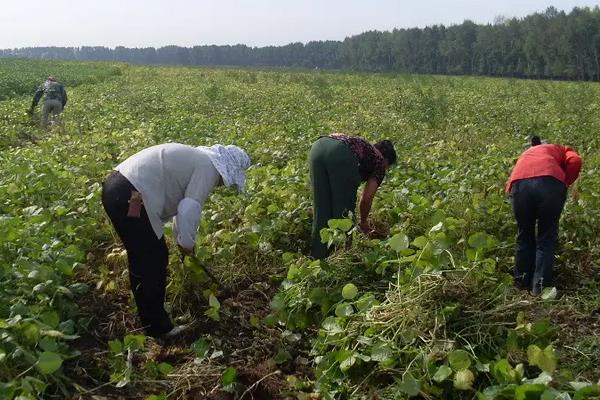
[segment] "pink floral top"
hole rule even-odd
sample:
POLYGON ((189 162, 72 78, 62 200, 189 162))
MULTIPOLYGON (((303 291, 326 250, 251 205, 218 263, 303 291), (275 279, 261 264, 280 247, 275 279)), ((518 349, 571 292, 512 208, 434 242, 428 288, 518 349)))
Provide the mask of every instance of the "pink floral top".
POLYGON ((349 147, 359 160, 359 173, 362 181, 365 181, 374 176, 379 186, 384 179, 386 171, 384 159, 380 152, 372 145, 364 139, 340 133, 334 133, 327 136, 329 137, 341 141, 349 147))

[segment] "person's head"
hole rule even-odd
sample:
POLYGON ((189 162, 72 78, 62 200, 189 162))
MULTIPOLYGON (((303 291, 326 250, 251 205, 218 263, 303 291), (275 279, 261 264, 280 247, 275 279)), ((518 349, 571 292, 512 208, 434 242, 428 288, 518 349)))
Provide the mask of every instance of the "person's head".
POLYGON ((225 186, 235 186, 241 192, 245 192, 246 170, 251 166, 251 161, 247 153, 239 147, 234 145, 222 145, 218 144, 209 147, 201 146, 197 147, 206 152, 214 166, 220 175, 225 186))
POLYGON ((48 76, 47 80, 50 81, 55 82, 56 80, 57 79, 53 76, 48 76))
POLYGON ((374 146, 383 156, 386 162, 386 167, 390 167, 392 165, 396 163, 397 159, 396 151, 395 151, 393 143, 389 140, 384 140, 377 142, 374 146))
POLYGON ((536 135, 535 135, 531 137, 531 146, 536 146, 542 144, 542 141, 540 137, 536 135))

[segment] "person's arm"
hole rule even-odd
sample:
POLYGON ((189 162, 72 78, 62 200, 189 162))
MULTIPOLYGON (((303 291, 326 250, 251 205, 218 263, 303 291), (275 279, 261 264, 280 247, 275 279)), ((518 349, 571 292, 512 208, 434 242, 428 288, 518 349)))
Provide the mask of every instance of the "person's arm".
POLYGON ((179 202, 177 210, 177 214, 174 219, 173 232, 177 243, 184 254, 192 254, 195 247, 195 240, 200 219, 202 210, 202 207, 200 203, 193 199, 186 197, 179 202))
POLYGON ((582 164, 582 160, 578 153, 569 147, 565 147, 565 164, 564 168, 566 176, 565 177, 565 182, 569 187, 578 178, 581 168, 582 164))
POLYGON ((377 181, 374 177, 370 177, 367 181, 364 188, 361 199, 359 209, 360 207, 360 220, 359 227, 363 233, 367 233, 371 230, 368 221, 368 217, 372 206, 373 200, 379 186, 377 181))
POLYGON ((197 167, 193 173, 188 184, 183 198, 179 203, 174 225, 174 232, 178 244, 184 254, 192 254, 195 246, 195 240, 202 210, 202 206, 215 186, 219 183, 220 177, 216 169, 197 167))
POLYGON ((30 112, 34 112, 33 111, 39 102, 39 101, 43 95, 44 91, 43 87, 39 87, 41 88, 38 88, 34 95, 34 96, 30 110, 30 112))

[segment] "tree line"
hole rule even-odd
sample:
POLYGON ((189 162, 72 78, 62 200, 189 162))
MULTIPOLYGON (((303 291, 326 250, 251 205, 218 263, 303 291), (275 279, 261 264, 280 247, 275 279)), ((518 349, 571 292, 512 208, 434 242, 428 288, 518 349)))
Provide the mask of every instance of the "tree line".
POLYGON ((0 50, 0 57, 25 57, 30 58, 121 61, 132 63, 222 66, 285 67, 344 69, 371 71, 432 74, 471 74, 526 78, 588 80, 600 81, 600 7, 575 8, 569 13, 552 8, 521 18, 496 18, 493 24, 477 24, 468 20, 458 25, 436 25, 423 28, 397 29, 390 31, 370 31, 349 37, 342 41, 313 41, 306 43, 292 43, 282 46, 250 47, 242 44, 221 46, 207 45, 190 47, 168 46, 159 48, 93 47, 35 47, 0 50))

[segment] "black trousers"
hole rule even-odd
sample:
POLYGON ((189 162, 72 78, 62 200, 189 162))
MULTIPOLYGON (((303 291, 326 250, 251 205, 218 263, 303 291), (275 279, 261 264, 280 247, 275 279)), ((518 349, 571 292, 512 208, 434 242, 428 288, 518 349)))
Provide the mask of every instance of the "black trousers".
POLYGON ((528 288, 537 294, 545 287, 552 285, 554 256, 557 245, 559 221, 562 210, 565 203, 567 190, 566 185, 553 177, 545 176, 514 181, 511 191, 513 212, 516 218, 518 230, 516 247, 514 276, 516 285, 523 288, 528 288))
POLYGON ((102 204, 123 244, 127 252, 128 260, 130 284, 136 303, 138 313, 147 335, 152 336, 159 336, 172 329, 173 325, 164 307, 166 288, 168 257, 168 250, 164 237, 158 239, 153 230, 144 206, 139 218, 128 217, 129 200, 135 188, 123 175, 115 171, 107 179, 104 183, 102 193, 102 204))

